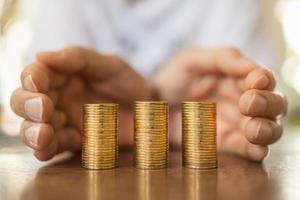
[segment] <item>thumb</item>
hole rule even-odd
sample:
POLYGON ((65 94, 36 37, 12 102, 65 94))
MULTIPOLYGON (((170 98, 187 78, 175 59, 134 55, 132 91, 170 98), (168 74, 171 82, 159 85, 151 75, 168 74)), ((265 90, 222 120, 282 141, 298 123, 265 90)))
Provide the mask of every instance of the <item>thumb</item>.
POLYGON ((54 70, 66 74, 72 74, 79 73, 90 78, 102 78, 107 77, 116 73, 120 71, 120 70, 127 65, 118 58, 114 56, 106 56, 98 53, 92 50, 79 47, 68 47, 60 51, 46 52, 41 52, 37 54, 37 59, 41 62, 47 65, 54 70))

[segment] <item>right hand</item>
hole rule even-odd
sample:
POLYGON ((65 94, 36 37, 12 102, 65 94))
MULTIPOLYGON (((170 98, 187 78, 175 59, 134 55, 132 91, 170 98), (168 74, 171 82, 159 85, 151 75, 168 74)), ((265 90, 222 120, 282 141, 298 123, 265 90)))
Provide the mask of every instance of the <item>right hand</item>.
MULTIPOLYGON (((48 160, 58 153, 68 150, 75 151, 81 149, 81 138, 80 136, 82 120, 82 105, 86 103, 111 102, 116 102, 120 103, 120 114, 125 113, 130 113, 129 109, 135 100, 149 100, 151 96, 149 87, 144 79, 135 72, 124 62, 120 58, 113 56, 105 56, 91 50, 77 47, 69 47, 61 51, 55 52, 42 52, 37 55, 37 61, 25 68, 22 73, 21 77, 22 87, 15 90, 11 98, 11 107, 15 113, 25 119, 21 127, 21 138, 25 144, 34 149, 34 154, 38 160, 48 160)), ((120 144, 129 144, 131 136, 120 133, 120 144)), ((120 129, 126 129, 123 125, 128 126, 128 119, 127 122, 120 120, 120 129)), ((126 120, 126 116, 121 118, 126 120)))
POLYGON ((170 116, 172 126, 170 126, 172 135, 170 138, 171 143, 179 145, 181 142, 181 129, 179 125, 181 120, 181 115, 179 106, 181 101, 216 101, 218 105, 217 114, 218 138, 218 149, 224 151, 239 155, 247 159, 260 162, 268 155, 268 145, 272 144, 279 140, 283 132, 282 126, 279 119, 283 117, 287 109, 287 102, 283 95, 273 91, 276 84, 276 80, 272 72, 255 62, 245 57, 239 50, 232 48, 218 48, 216 49, 196 49, 186 50, 171 60, 157 75, 154 82, 156 88, 162 99, 169 101, 173 111, 170 116))

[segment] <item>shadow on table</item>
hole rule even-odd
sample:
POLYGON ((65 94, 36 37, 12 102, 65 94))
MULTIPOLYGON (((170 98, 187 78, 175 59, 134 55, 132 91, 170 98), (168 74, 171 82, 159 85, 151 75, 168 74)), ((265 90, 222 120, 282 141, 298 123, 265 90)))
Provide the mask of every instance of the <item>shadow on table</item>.
MULTIPOLYGON (((88 170, 81 168, 79 155, 73 158, 68 160, 44 167, 39 169, 33 181, 28 184, 24 190, 22 196, 23 200, 46 199, 85 199, 89 200, 104 199, 137 199, 141 200, 160 199, 202 199, 206 200, 213 199, 241 199, 245 200, 250 199, 269 199, 276 200, 280 188, 279 187, 275 177, 270 177, 265 169, 263 165, 246 161, 240 158, 222 154, 219 157, 219 168, 215 170, 210 170, 204 171, 182 168, 180 159, 175 159, 172 168, 157 170, 139 170, 132 167, 131 162, 132 157, 128 155, 124 155, 120 167, 114 170, 88 170)), ((177 156, 174 157, 181 157, 179 152, 177 156)))

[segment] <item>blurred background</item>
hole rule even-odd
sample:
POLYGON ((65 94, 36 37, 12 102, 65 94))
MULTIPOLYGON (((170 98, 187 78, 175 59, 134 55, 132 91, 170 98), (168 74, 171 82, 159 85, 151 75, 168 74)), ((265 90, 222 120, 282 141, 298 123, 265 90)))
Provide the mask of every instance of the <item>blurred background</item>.
MULTIPOLYGON (((26 0, 18 1, 17 5, 15 0, 3 1, 5 0, 0 0, 0 8, 1 20, 10 19, 6 24, 0 27, 1 34, 0 39, 0 110, 1 130, 2 134, 14 135, 18 135, 18 124, 20 123, 20 119, 11 112, 9 102, 10 96, 12 92, 20 83, 19 76, 23 66, 24 66, 25 55, 32 38, 32 23, 34 22, 37 9, 36 5, 38 0, 26 0), (9 2, 14 6, 6 7, 5 2, 9 2)), ((281 24, 285 39, 286 46, 287 46, 285 58, 283 65, 275 71, 280 82, 279 87, 288 97, 289 101, 289 111, 288 116, 285 121, 287 128, 298 130, 300 127, 300 103, 299 99, 300 87, 300 27, 299 23, 300 19, 300 0, 278 0, 274 10, 276 16, 281 24)), ((290 131, 294 132, 298 131, 290 131)))

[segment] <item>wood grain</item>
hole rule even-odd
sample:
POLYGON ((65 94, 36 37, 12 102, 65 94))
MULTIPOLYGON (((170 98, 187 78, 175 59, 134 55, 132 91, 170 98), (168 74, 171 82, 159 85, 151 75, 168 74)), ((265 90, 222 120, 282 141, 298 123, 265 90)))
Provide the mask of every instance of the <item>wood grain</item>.
POLYGON ((158 170, 139 170, 132 167, 132 152, 122 152, 119 157, 119 167, 114 170, 94 171, 81 168, 80 163, 80 155, 63 154, 48 162, 40 162, 35 159, 30 151, 19 143, 1 139, 0 146, 0 200, 16 199, 29 200, 41 199, 45 200, 56 199, 85 199, 89 200, 104 199, 128 199, 132 200, 169 199, 173 200, 182 199, 240 199, 244 200, 263 199, 300 199, 300 190, 299 186, 300 176, 300 135, 287 135, 281 142, 273 147, 271 155, 263 164, 254 163, 231 155, 219 153, 219 169, 204 171, 187 169, 181 167, 181 151, 170 152, 168 169, 158 170))

